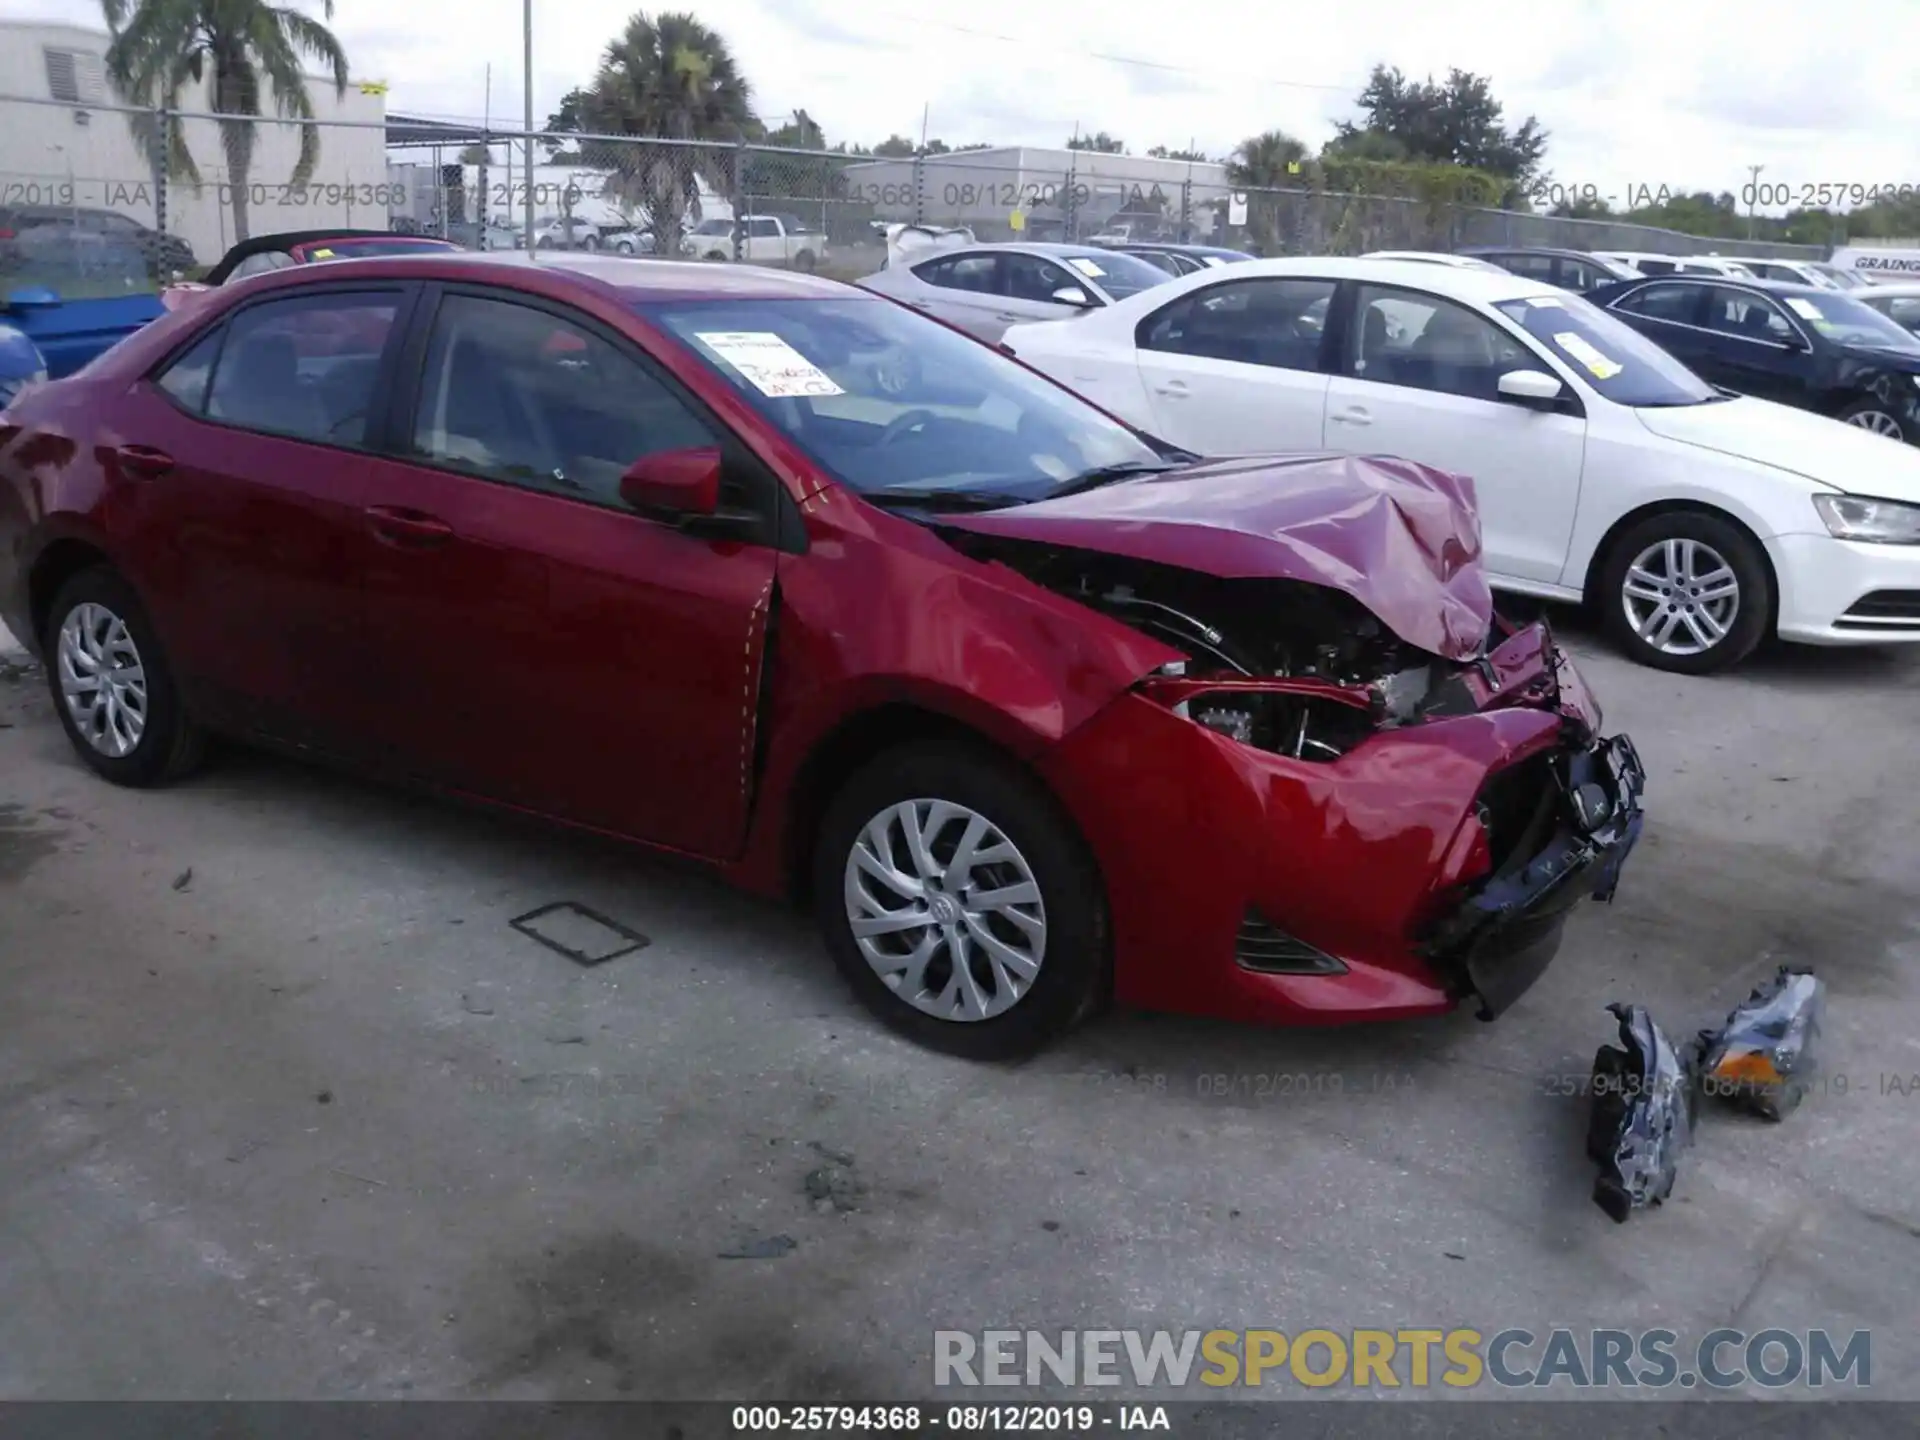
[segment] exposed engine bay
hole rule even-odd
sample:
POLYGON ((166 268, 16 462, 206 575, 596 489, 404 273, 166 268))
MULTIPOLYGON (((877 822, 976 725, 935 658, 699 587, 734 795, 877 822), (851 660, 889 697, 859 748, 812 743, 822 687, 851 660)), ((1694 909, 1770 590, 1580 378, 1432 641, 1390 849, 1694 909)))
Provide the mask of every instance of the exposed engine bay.
POLYGON ((1353 597, 1324 586, 1287 579, 1224 579, 1135 559, 968 535, 956 542, 981 558, 997 559, 1034 581, 1187 653, 1188 661, 1167 667, 1149 685, 1182 714, 1243 744, 1306 761, 1333 761, 1377 731, 1478 708, 1470 692, 1453 680, 1464 667, 1407 644, 1353 597))

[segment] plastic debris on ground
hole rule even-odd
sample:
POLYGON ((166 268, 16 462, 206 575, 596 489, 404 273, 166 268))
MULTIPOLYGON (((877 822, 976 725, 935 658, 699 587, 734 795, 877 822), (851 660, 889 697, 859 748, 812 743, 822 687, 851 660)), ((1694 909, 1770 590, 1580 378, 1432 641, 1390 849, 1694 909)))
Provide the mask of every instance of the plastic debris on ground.
POLYGON ((1702 1054, 1700 1076, 1703 1092, 1776 1122, 1800 1106, 1818 1071, 1817 1045, 1824 1013, 1825 993, 1823 983, 1808 970, 1783 965, 1774 977, 1755 988, 1748 998, 1733 1010, 1719 1031, 1702 1031, 1699 1038, 1702 1054))
POLYGON ((1613 1003, 1607 1008, 1618 1019, 1621 1045, 1602 1045, 1595 1056, 1587 1148, 1589 1158, 1601 1168, 1592 1193, 1596 1204, 1617 1223, 1624 1223, 1633 1211, 1662 1203, 1674 1189, 1679 1155, 1691 1141, 1697 1093, 1695 1076, 1644 1007, 1613 1003))

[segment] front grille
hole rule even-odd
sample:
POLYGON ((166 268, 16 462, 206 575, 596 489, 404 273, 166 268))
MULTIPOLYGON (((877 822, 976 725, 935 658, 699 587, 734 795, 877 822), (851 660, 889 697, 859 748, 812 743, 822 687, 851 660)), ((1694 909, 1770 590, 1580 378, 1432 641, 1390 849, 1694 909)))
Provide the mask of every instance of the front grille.
POLYGON ((1859 600, 1835 622, 1837 627, 1867 629, 1887 624, 1901 624, 1920 627, 1920 590, 1882 590, 1870 593, 1859 600))
POLYGON ((1256 909, 1249 906, 1236 938, 1236 960, 1244 968, 1266 974, 1343 974, 1348 970, 1344 963, 1274 926, 1256 909))

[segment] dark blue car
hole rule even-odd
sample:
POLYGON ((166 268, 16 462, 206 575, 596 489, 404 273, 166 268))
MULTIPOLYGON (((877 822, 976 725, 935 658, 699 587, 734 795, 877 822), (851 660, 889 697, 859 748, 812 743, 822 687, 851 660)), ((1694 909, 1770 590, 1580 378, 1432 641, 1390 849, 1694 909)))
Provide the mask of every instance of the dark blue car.
POLYGON ((1708 382, 1727 390, 1822 413, 1890 438, 1920 444, 1920 338, 1878 311, 1843 293, 1800 284, 1675 275, 1642 278, 1596 289, 1587 298, 1651 338, 1708 382))

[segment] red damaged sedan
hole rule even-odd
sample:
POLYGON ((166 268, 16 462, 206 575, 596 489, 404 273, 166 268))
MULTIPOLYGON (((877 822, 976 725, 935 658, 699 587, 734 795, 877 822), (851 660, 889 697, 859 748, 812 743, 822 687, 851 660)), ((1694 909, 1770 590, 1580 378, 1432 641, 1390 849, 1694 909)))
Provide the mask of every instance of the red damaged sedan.
POLYGON ((879 1017, 925 1044, 980 1057, 1030 1051, 1106 1001, 1262 1021, 1313 1023, 1438 1013, 1469 999, 1490 1019, 1539 977, 1580 898, 1608 898, 1640 829, 1643 770, 1544 629, 1493 618, 1468 483, 1406 462, 1319 456, 1205 462, 1141 436, 1010 358, 892 302, 823 280, 747 267, 425 255, 305 267, 228 286, 132 337, 76 377, 32 391, 0 421, 0 616, 43 655, 61 719, 83 761, 112 781, 145 786, 183 774, 209 734, 256 739, 701 859, 753 890, 806 898, 840 970, 879 1017))

